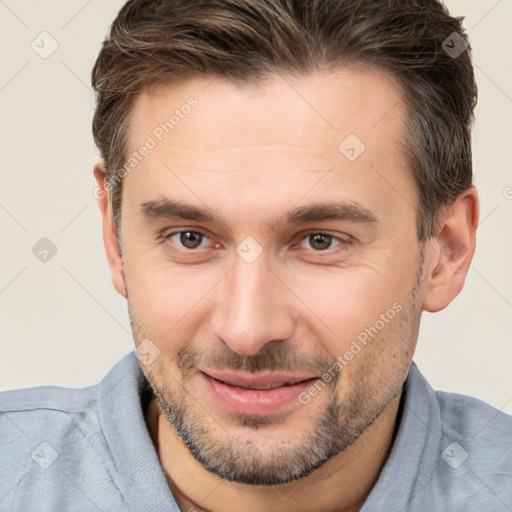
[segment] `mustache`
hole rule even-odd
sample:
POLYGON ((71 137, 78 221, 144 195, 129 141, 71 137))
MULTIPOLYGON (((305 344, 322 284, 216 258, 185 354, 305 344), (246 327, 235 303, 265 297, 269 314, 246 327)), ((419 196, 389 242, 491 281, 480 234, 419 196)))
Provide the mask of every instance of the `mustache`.
POLYGON ((240 370, 252 373, 268 371, 283 371, 288 372, 299 371, 316 375, 321 375, 331 367, 336 360, 317 352, 307 354, 299 353, 288 346, 265 346, 257 354, 243 355, 233 351, 226 344, 218 348, 201 351, 187 347, 178 352, 177 363, 181 370, 186 371, 198 366, 221 370, 240 370))

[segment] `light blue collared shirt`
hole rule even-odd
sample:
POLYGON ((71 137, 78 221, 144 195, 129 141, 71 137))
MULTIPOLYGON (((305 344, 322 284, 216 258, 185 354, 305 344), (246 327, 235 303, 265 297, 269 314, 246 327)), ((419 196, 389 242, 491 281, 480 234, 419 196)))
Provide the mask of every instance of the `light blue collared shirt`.
MULTIPOLYGON (((180 512, 168 485, 144 420, 144 408, 151 395, 135 354, 131 352, 121 359, 97 385, 79 389, 48 386, 0 392, 0 511, 13 512, 121 511, 144 512, 180 512)), ((379 478, 360 512, 512 512, 512 417, 477 399, 452 393, 434 392, 414 363, 405 384, 398 430, 391 451, 379 478)))

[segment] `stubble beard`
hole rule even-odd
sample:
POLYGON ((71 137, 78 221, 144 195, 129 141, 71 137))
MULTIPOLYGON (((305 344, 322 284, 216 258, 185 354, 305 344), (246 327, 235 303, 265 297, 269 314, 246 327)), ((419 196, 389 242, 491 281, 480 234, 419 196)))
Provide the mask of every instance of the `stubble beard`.
MULTIPOLYGON (((142 368, 157 403, 167 419, 195 459, 208 471, 225 480, 252 485, 279 485, 305 477, 353 444, 375 421, 401 391, 410 366, 419 330, 421 308, 416 296, 422 271, 420 267, 417 283, 409 295, 411 299, 404 307, 402 317, 395 320, 399 325, 389 335, 409 344, 401 348, 393 373, 385 379, 372 378, 374 364, 381 353, 368 345, 357 357, 364 357, 351 380, 351 386, 340 396, 338 382, 344 369, 320 392, 329 394, 326 403, 306 428, 300 432, 306 422, 299 421, 292 440, 280 437, 280 424, 294 419, 283 415, 264 416, 230 415, 231 420, 242 433, 230 435, 186 389, 191 370, 201 356, 192 349, 184 349, 178 356, 178 365, 182 372, 183 382, 177 390, 166 384, 175 382, 164 368, 158 364, 142 368)), ((231 351, 225 360, 224 368, 255 370, 298 369, 288 363, 295 358, 290 353, 287 363, 279 350, 271 352, 261 353, 245 357, 231 351)), ((135 318, 128 299, 130 317, 136 345, 149 336, 142 323, 135 318)), ((321 366, 323 372, 330 366, 323 357, 314 358, 316 371, 321 366)), ((373 340, 383 346, 393 341, 387 339, 373 340)), ((222 357, 216 359, 216 365, 221 368, 222 357)), ((302 359, 311 361, 310 357, 302 359)))

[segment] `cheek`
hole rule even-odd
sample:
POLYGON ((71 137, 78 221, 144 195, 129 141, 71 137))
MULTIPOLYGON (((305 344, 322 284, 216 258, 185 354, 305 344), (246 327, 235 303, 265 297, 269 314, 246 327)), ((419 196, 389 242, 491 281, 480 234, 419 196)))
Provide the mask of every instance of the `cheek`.
POLYGON ((396 312, 393 308, 395 302, 401 304, 409 289, 406 285, 408 278, 402 280, 390 279, 388 272, 368 265, 350 268, 303 274, 300 278, 296 277, 290 284, 291 290, 298 290, 297 295, 301 300, 300 306, 311 323, 308 327, 324 338, 329 345, 331 355, 335 357, 344 353, 359 335, 363 340, 367 328, 373 327, 376 323, 379 331, 386 327, 382 325, 381 314, 387 320, 396 316, 396 312))
POLYGON ((353 338, 347 350, 343 354, 341 362, 343 369, 341 388, 345 394, 358 389, 371 401, 391 390, 397 391, 405 378, 413 356, 418 335, 419 313, 411 310, 411 304, 404 304, 396 302, 379 319, 361 331, 357 336, 353 338))
POLYGON ((198 271, 198 267, 173 266, 168 263, 155 262, 149 265, 140 260, 126 265, 125 270, 126 280, 129 293, 130 305, 137 320, 143 324, 148 332, 163 345, 169 340, 178 341, 193 335, 193 326, 199 322, 199 318, 204 316, 212 295, 211 293, 219 279, 218 275, 205 271, 198 271))

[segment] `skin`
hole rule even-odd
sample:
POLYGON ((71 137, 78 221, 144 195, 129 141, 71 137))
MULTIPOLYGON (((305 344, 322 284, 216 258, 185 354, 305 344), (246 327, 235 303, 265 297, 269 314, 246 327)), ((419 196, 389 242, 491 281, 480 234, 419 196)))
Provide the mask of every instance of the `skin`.
MULTIPOLYGON (((127 298, 136 345, 149 338, 161 353, 150 365, 140 365, 159 398, 149 405, 145 420, 180 510, 234 511, 303 510, 350 512, 359 510, 376 482, 393 441, 402 386, 412 361, 422 311, 436 312, 446 307, 461 291, 474 251, 478 212, 477 192, 473 187, 442 211, 436 235, 423 244, 418 241, 416 223, 417 195, 409 167, 401 151, 406 113, 399 85, 385 72, 353 67, 296 78, 275 75, 263 84, 240 87, 219 79, 196 79, 143 91, 137 98, 130 124, 130 151, 138 149, 157 126, 192 95, 199 103, 124 179, 120 234, 115 228, 108 196, 99 199, 106 251, 116 290, 127 298), (244 418, 226 412, 200 379, 199 368, 237 367, 247 375, 250 366, 268 374, 276 368, 307 370, 318 377, 349 349, 357 336, 397 303, 401 309, 306 405, 295 400, 276 415, 253 415, 244 418), (283 221, 291 208, 331 202, 358 204, 373 214, 375 222, 362 222, 347 218, 288 225, 283 221), (224 222, 217 223, 144 216, 140 204, 166 197, 220 214, 224 222), (367 148, 354 162, 349 161, 337 148, 348 134, 356 134, 367 148), (192 454, 176 431, 177 414, 204 458, 215 466, 208 468, 192 454), (256 260, 248 264, 235 250, 250 235, 263 250, 256 260), (289 482, 272 485, 243 484, 242 469, 253 471, 247 479, 263 475, 289 476, 289 482), (164 238, 173 231, 203 232, 199 248, 186 248, 180 235, 164 238), (315 469, 300 475, 294 465, 300 453, 315 469), (317 232, 333 235, 324 248, 309 236, 317 232), (324 418, 334 438, 319 436, 319 422, 324 418), (313 451, 332 446, 335 452, 319 457, 313 451)), ((106 185, 102 161, 93 169, 99 187, 106 185)))

